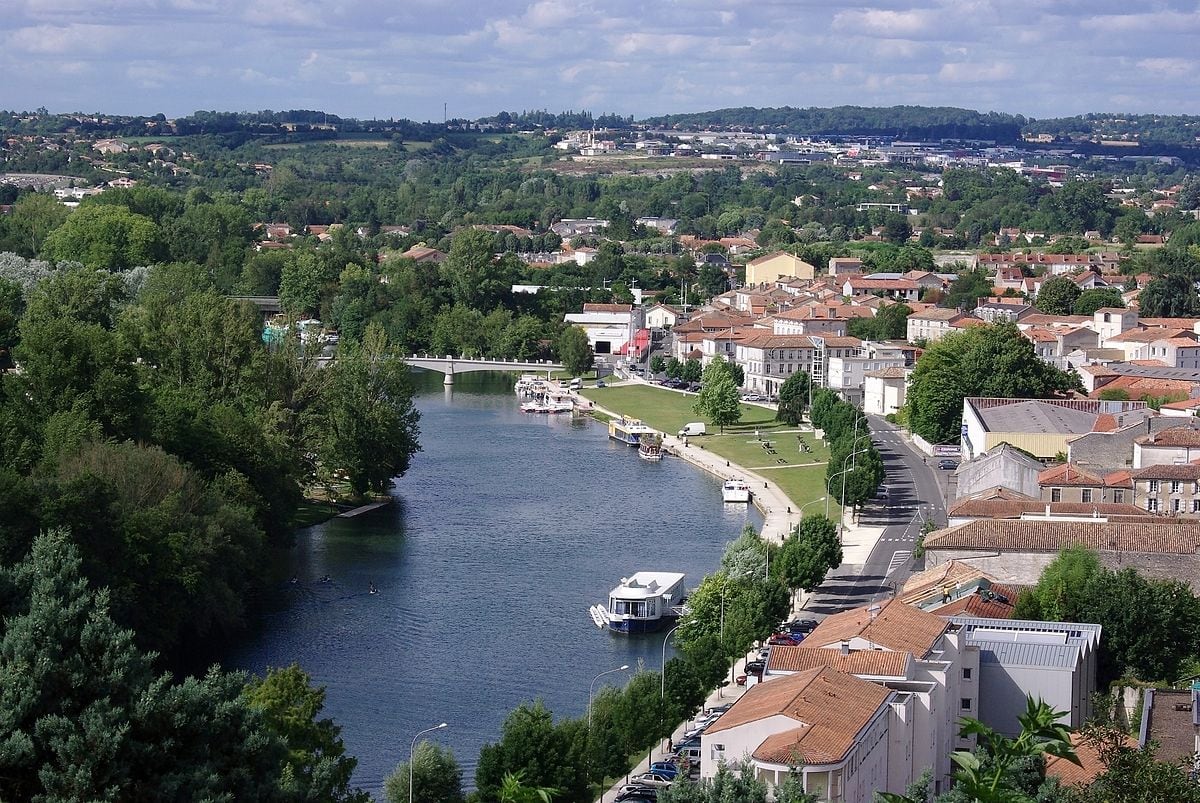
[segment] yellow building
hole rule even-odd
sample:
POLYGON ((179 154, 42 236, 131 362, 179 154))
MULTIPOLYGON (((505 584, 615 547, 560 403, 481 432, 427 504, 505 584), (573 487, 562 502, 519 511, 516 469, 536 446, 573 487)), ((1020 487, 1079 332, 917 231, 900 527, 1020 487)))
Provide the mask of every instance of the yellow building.
POLYGON ((784 252, 778 252, 757 258, 746 264, 746 286, 756 286, 775 283, 780 277, 794 277, 800 279, 810 280, 814 278, 816 268, 811 264, 791 254, 784 252))

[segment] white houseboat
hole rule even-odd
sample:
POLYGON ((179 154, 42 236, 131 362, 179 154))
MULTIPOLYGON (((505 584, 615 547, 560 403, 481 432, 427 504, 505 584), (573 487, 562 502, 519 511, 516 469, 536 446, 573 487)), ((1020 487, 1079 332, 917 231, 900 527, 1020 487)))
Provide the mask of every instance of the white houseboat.
POLYGON ((726 503, 749 503, 751 494, 750 488, 747 482, 739 479, 730 479, 725 482, 722 489, 723 501, 726 503))
POLYGON ((663 457, 662 440, 661 436, 648 434, 643 434, 640 439, 638 455, 641 459, 649 461, 661 461, 663 457))
POLYGON ((608 429, 610 438, 616 439, 632 446, 639 446, 642 435, 649 434, 656 434, 656 430, 645 425, 638 419, 623 416, 609 421, 608 429))
POLYGON ((610 631, 626 634, 646 633, 658 630, 665 621, 672 620, 680 615, 684 594, 683 582, 685 575, 681 573, 642 571, 622 580, 610 593, 608 606, 596 604, 591 610, 593 618, 599 626, 607 626, 610 631))

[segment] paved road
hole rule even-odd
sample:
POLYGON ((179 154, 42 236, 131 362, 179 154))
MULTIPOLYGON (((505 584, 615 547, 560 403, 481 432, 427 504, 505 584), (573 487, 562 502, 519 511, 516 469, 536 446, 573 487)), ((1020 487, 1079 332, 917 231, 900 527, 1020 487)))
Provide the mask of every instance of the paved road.
POLYGON ((867 504, 860 514, 859 524, 885 528, 866 561, 860 565, 844 565, 834 572, 806 603, 805 609, 817 618, 891 596, 894 588, 901 586, 914 569, 912 550, 925 520, 932 517, 939 526, 945 526, 946 518, 943 491, 946 473, 926 464, 923 455, 911 448, 901 435, 899 429, 881 417, 869 416, 873 439, 883 460, 886 478, 878 496, 867 504))

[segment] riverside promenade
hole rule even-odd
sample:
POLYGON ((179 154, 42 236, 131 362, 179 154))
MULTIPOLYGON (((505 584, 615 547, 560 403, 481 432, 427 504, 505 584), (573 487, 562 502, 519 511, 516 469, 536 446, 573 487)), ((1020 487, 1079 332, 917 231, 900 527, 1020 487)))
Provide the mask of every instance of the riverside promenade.
MULTIPOLYGON (((802 519, 798 505, 786 496, 778 486, 762 475, 727 460, 703 448, 703 437, 690 437, 686 445, 683 439, 664 432, 663 445, 668 452, 724 480, 735 478, 747 481, 752 491, 752 500, 763 514, 764 522, 760 537, 778 545, 802 519)), ((883 532, 884 527, 867 527, 854 524, 850 511, 843 511, 843 569, 860 572, 883 532)), ((679 724, 668 741, 662 741, 625 776, 597 799, 598 803, 613 803, 628 778, 647 771, 651 762, 663 760, 671 754, 667 746, 678 742, 691 724, 690 720, 679 724)), ((745 692, 746 688, 732 684, 712 690, 704 704, 705 709, 734 702, 745 692)), ((795 617, 803 612, 809 595, 802 592, 795 600, 792 613, 795 617)), ((742 673, 749 654, 737 660, 732 673, 735 678, 742 673)), ((622 413, 595 404, 594 409, 612 417, 620 417, 622 413)))

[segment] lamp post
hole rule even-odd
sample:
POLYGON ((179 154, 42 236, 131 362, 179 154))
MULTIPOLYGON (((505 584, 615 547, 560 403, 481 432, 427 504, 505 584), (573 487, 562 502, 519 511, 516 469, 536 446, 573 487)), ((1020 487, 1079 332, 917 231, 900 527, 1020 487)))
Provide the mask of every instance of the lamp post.
MULTIPOLYGON (((853 458, 858 454, 868 452, 870 447, 866 447, 863 449, 854 451, 847 455, 843 460, 843 464, 844 468, 840 471, 835 473, 830 479, 836 478, 839 474, 843 475, 842 494, 844 500, 844 487, 845 489, 844 474, 848 471, 853 470, 854 466, 845 467, 845 463, 853 458)), ((828 517, 829 511, 828 494, 825 498, 826 502, 825 511, 825 516, 828 517)))
POLYGON ((414 799, 414 760, 415 746, 418 739, 425 734, 448 727, 448 723, 443 722, 437 725, 418 732, 414 737, 410 746, 410 758, 409 767, 410 771, 409 784, 409 803, 413 803, 414 799))
POLYGON ((629 665, 623 665, 615 669, 608 670, 600 673, 594 677, 589 687, 588 717, 589 740, 590 738, 592 719, 592 707, 593 691, 595 682, 601 677, 608 674, 624 671, 629 669, 629 665))
POLYGON ((823 501, 827 501, 828 495, 823 496, 813 500, 800 506, 799 511, 801 520, 803 520, 803 512, 804 508, 812 504, 823 501))

